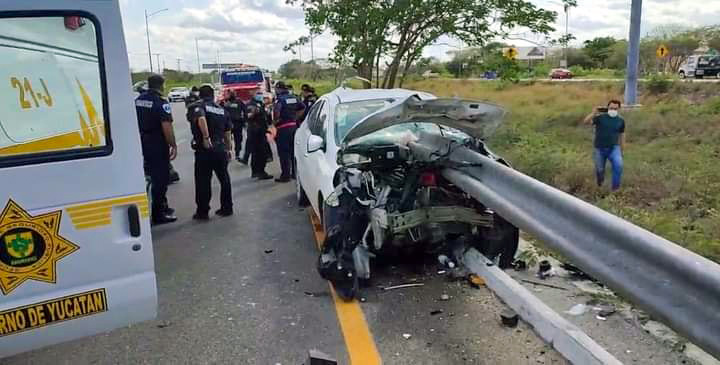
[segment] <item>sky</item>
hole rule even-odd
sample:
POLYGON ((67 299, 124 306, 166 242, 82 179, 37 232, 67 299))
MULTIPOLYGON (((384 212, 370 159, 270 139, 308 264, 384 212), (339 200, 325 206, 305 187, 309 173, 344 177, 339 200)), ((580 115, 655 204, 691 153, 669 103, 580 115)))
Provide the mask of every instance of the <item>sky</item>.
MULTIPOLYGON (((181 70, 197 72, 196 38, 199 52, 200 63, 248 63, 274 70, 292 58, 311 59, 311 50, 309 45, 302 48, 300 55, 282 51, 283 46, 308 33, 302 10, 299 6, 290 6, 283 0, 120 0, 129 59, 132 70, 148 70, 149 66, 145 21, 145 11, 151 14, 159 10, 168 9, 151 16, 148 21, 152 54, 155 68, 158 60, 167 68, 177 69, 179 62, 181 70)), ((578 0, 578 7, 569 10, 569 31, 577 38, 576 43, 602 36, 611 36, 619 39, 627 38, 629 26, 630 0, 578 0)), ((667 25, 696 26, 720 24, 720 0, 644 0, 643 5, 643 17, 642 34, 646 34, 659 26, 667 25)), ((443 37, 438 43, 427 48, 424 55, 437 57, 442 60, 449 59, 448 52, 463 46, 459 41, 443 37)), ((559 15, 555 26, 557 30, 552 36, 556 38, 565 33, 565 16, 560 0, 529 0, 535 4, 546 9, 556 11, 559 15)), ((317 36, 313 43, 313 54, 315 58, 325 58, 330 54, 335 43, 333 35, 328 33, 317 36)), ((508 41, 517 46, 527 46, 532 44, 519 40, 508 41)), ((541 41, 527 33, 526 38, 541 41)))

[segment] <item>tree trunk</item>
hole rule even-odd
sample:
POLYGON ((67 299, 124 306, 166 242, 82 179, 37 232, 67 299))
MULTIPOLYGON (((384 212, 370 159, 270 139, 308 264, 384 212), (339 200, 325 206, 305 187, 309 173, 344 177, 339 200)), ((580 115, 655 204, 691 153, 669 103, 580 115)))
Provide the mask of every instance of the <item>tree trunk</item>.
MULTIPOLYGON (((372 73, 373 69, 372 64, 372 60, 368 61, 369 60, 363 60, 359 65, 357 68, 358 76, 359 76, 365 79, 370 80, 372 79, 372 73)), ((365 81, 363 81, 363 84, 364 88, 369 88, 373 85, 372 84, 365 81)))

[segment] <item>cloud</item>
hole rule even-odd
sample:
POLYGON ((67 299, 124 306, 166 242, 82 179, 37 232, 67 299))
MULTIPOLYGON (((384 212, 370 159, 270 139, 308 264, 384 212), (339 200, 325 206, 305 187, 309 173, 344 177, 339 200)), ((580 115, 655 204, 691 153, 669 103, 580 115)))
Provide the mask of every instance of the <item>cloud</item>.
MULTIPOLYGON (((245 62, 276 70, 282 63, 301 55, 282 51, 283 46, 308 33, 302 9, 298 6, 289 5, 283 0, 153 0, 151 6, 145 0, 120 0, 131 67, 138 69, 148 69, 147 45, 145 37, 144 6, 150 6, 153 10, 165 8, 171 9, 153 17, 150 23, 150 33, 153 53, 160 53, 167 66, 175 68, 179 57, 183 70, 197 70, 195 39, 198 39, 201 63, 214 63, 218 58, 223 62, 245 62)), ((583 41, 597 37, 610 36, 620 39, 627 38, 629 28, 630 0, 580 0, 577 7, 569 10, 569 30, 578 39, 574 42, 580 46, 583 41)), ((691 27, 720 23, 720 1, 698 0, 645 0, 643 6, 643 36, 659 25, 674 24, 691 27)), ((528 0, 539 6, 557 12, 558 18, 554 25, 556 29, 550 38, 557 38, 565 33, 565 14, 559 0, 528 0)), ((314 53, 316 58, 326 58, 331 52, 337 40, 331 34, 323 34, 314 40, 314 53)), ((431 46, 424 53, 448 60, 447 51, 455 49, 447 46, 431 46)), ((301 50, 303 60, 310 60, 310 46, 306 44, 301 50)), ((461 44, 444 36, 438 43, 461 44)), ((530 45, 519 41, 516 46, 530 45)), ((541 40, 542 37, 525 37, 541 40)))

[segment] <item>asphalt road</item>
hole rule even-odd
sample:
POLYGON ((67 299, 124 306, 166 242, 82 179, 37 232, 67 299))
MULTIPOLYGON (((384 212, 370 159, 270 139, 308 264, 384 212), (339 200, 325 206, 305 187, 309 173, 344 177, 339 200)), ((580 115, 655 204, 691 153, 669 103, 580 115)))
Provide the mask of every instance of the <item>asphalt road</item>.
MULTIPOLYGON (((341 364, 348 364, 348 351, 328 285, 315 271, 316 247, 307 212, 296 207, 293 184, 251 181, 249 168, 236 162, 230 166, 236 215, 225 218, 213 216, 209 222, 196 222, 191 219, 194 210, 193 157, 189 145, 190 135, 182 104, 174 104, 175 127, 180 149, 174 165, 182 180, 170 187, 168 197, 179 218, 178 222, 153 228, 153 236, 159 300, 159 314, 156 320, 1 360, 3 364, 299 364, 305 362, 308 349, 318 349, 338 359, 341 364)), ((564 364, 566 360, 541 341, 524 322, 516 328, 501 327, 498 316, 505 306, 488 290, 471 288, 464 281, 450 282, 446 276, 438 274, 436 264, 431 260, 417 259, 378 267, 373 284, 362 292, 366 300, 360 306, 384 364, 564 364), (423 283, 422 287, 384 291, 378 287, 408 282, 423 283), (440 300, 441 294, 447 294, 450 300, 440 300)), ((213 210, 218 207, 219 186, 214 183, 213 210)), ((276 161, 268 171, 278 174, 276 161)))

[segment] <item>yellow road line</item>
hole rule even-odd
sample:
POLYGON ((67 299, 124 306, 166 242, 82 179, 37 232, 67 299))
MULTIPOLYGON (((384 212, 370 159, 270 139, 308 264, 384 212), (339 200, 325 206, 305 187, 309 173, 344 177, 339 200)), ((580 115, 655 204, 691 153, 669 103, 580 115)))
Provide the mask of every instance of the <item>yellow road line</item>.
MULTIPOLYGON (((382 360, 378 351, 362 310, 358 302, 354 300, 351 302, 346 302, 337 296, 332 284, 329 284, 341 329, 349 356, 350 360, 350 364, 359 365, 378 365, 382 364, 382 360)), ((322 225, 310 207, 309 211, 318 249, 320 249, 325 236, 322 225)))

